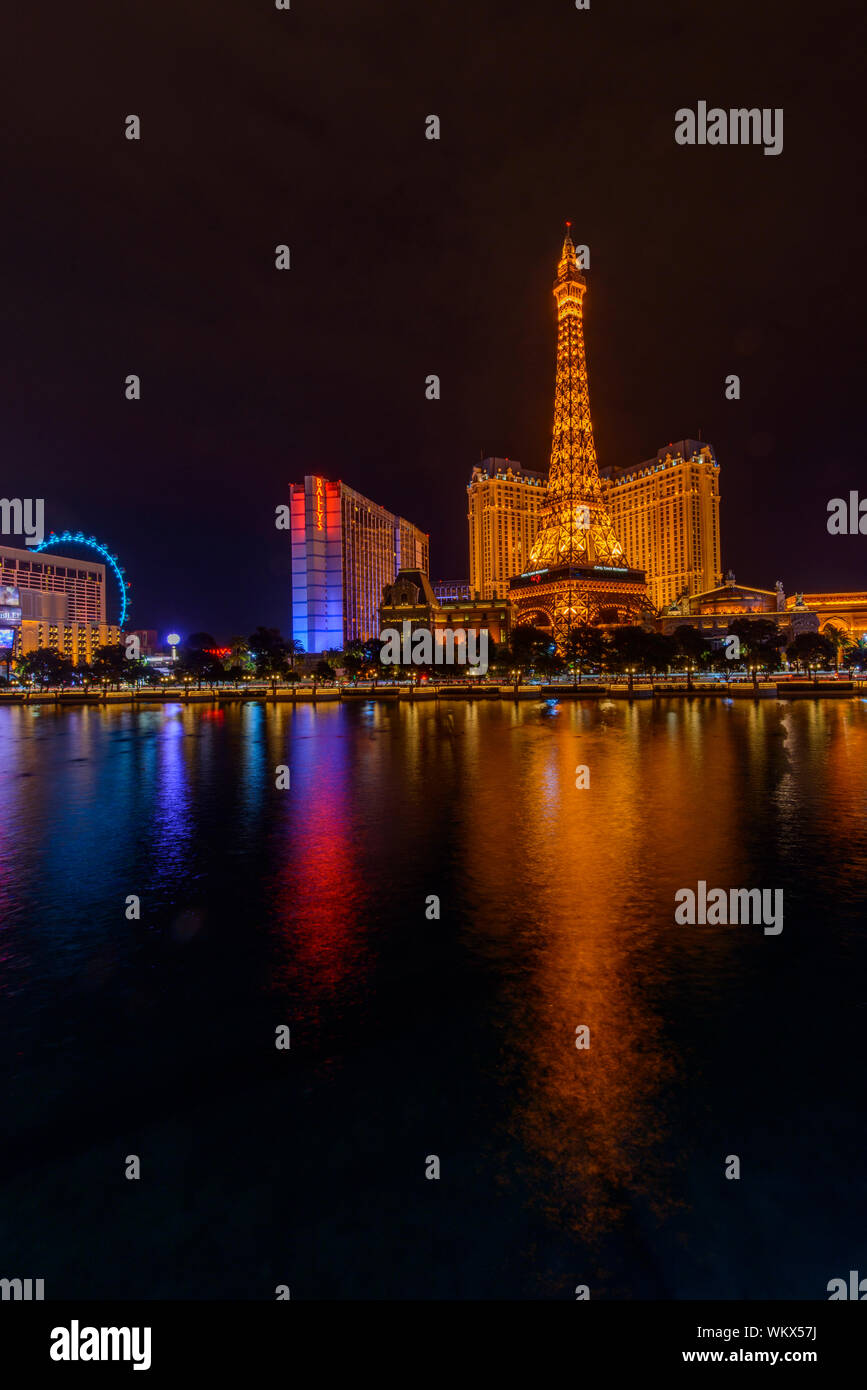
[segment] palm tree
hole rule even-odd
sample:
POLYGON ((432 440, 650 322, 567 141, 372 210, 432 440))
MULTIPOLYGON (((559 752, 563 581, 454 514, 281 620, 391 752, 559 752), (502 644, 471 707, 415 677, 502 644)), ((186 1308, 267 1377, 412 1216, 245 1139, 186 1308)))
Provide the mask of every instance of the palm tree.
POLYGON ((230 638, 229 646, 230 650, 229 663, 229 669, 238 668, 242 672, 252 667, 252 662, 248 640, 240 636, 230 638))
POLYGON ((831 623, 826 626, 824 636, 832 643, 834 650, 835 669, 838 670, 842 656, 849 646, 851 641, 849 633, 843 628, 831 623))
POLYGON ((849 670, 849 674, 851 679, 855 667, 861 668, 867 661, 867 641, 863 638, 859 640, 851 634, 846 634, 846 639, 842 655, 843 659, 849 670))
POLYGON ((341 663, 357 683, 358 677, 367 665, 367 656, 364 645, 359 639, 354 639, 347 644, 341 663))
POLYGON ((271 680, 273 698, 276 694, 276 685, 279 678, 285 676, 291 664, 294 668, 294 658, 300 645, 292 639, 286 641, 278 630, 259 626, 250 637, 249 642, 250 651, 254 659, 256 676, 271 680))

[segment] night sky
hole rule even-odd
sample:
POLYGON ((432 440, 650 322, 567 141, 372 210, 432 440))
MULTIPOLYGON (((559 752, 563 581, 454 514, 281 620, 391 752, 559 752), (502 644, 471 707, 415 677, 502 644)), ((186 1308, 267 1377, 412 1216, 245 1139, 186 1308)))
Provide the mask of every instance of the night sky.
POLYGON ((583 13, 570 0, 296 1, 283 13, 269 0, 86 1, 83 5, 12 7, 4 18, 3 195, 5 496, 44 497, 48 528, 85 528, 116 550, 132 583, 132 626, 233 635, 267 622, 289 632, 289 534, 274 530, 274 510, 307 472, 341 479, 430 532, 432 577, 467 577, 466 479, 481 455, 500 454, 546 469, 553 405, 555 328, 552 286, 565 218, 591 255, 584 314, 599 465, 635 463, 700 430, 721 461, 723 564, 748 583, 797 589, 867 586, 866 538, 827 535, 827 500, 866 487, 862 427, 865 209, 862 154, 865 21, 852 4, 597 0, 583 13), (784 108, 784 152, 771 158, 758 147, 680 147, 674 142, 675 109, 697 104, 784 108), (142 376, 142 401, 124 400, 126 374, 142 376), (124 139, 126 115, 142 117, 141 142, 124 139), (277 243, 291 247, 292 270, 273 268, 277 243), (425 400, 426 374, 441 376, 442 400, 425 400), (741 400, 724 399, 727 374, 740 374, 741 400), (425 116, 442 120, 441 141, 425 140, 425 116))

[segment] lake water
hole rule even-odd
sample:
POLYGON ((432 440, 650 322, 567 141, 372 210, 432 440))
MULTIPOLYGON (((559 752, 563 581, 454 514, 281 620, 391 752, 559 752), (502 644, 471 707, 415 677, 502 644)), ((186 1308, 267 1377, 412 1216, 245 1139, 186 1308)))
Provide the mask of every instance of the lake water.
POLYGON ((855 701, 719 701, 355 704, 0 709, 0 971, 3 1075, 0 1276, 45 1277, 47 1298, 271 1298, 280 1283, 296 1298, 573 1298, 580 1283, 596 1298, 825 1298, 828 1279, 867 1269, 864 1066, 867 1025, 867 702, 855 701), (785 927, 675 925, 675 893, 702 880, 710 887, 783 888, 785 927), (141 1158, 140 1181, 123 1176, 131 1154, 141 1158), (277 765, 290 767, 291 787, 275 788, 277 765), (740 1180, 724 1177, 729 1155, 740 1158, 740 1180), (274 1047, 279 1026, 290 1028, 291 1048, 274 1047), (127 918, 128 896, 140 898, 140 921, 127 918), (589 1027, 589 1050, 575 1047, 579 1026, 589 1027), (589 768, 590 787, 576 788, 577 766, 589 768), (441 1177, 424 1176, 435 1154, 441 1177))

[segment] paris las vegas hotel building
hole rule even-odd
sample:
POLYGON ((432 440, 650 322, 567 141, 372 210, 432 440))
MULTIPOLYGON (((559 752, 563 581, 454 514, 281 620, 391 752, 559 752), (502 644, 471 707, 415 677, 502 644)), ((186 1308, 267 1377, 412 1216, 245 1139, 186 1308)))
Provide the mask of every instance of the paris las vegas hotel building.
POLYGON ((711 445, 687 438, 658 451, 656 458, 635 466, 598 469, 590 413, 582 307, 586 281, 568 222, 552 291, 558 308, 555 401, 550 474, 546 480, 507 459, 491 458, 473 470, 468 486, 470 589, 476 601, 508 592, 517 620, 550 627, 559 645, 574 621, 637 621, 668 633, 684 622, 706 632, 712 642, 724 634, 734 616, 762 613, 772 617, 787 639, 802 631, 836 632, 839 645, 867 628, 867 594, 799 594, 787 601, 781 580, 772 591, 737 584, 731 571, 722 583, 719 507, 719 465, 711 445))
MULTIPOLYGON (((656 626, 668 633, 684 621, 719 633, 738 614, 774 617, 790 637, 801 631, 822 631, 827 637, 867 638, 867 591, 791 594, 738 584, 730 572, 723 583, 720 531, 720 466, 711 444, 687 438, 659 449, 655 458, 629 467, 611 466, 599 469, 604 497, 616 533, 634 567, 645 572, 649 602, 658 615, 656 626)), ((490 458, 473 468, 467 488, 468 502, 470 594, 475 600, 508 597, 510 576, 523 572, 539 528, 546 475, 528 471, 512 459, 490 458)))
MULTIPOLYGON (((722 584, 719 513, 719 465, 710 444, 685 439, 659 450, 655 458, 632 467, 612 467, 600 470, 605 499, 615 530, 633 567, 646 573, 649 602, 658 612, 682 598, 708 592, 722 584)), ((468 488, 470 591, 476 597, 508 597, 510 577, 524 570, 539 527, 546 475, 524 470, 518 462, 492 457, 473 469, 468 488)))

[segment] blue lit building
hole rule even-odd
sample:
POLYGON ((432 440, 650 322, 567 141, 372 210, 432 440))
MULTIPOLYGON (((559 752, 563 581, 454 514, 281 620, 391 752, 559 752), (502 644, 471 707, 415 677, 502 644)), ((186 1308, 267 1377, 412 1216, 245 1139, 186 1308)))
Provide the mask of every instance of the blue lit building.
POLYGON ((384 586, 392 584, 400 568, 429 569, 429 536, 404 519, 395 515, 344 484, 308 474, 302 483, 290 485, 290 530, 292 554, 292 635, 308 653, 344 648, 350 640, 369 640, 379 635, 379 610, 384 586))

